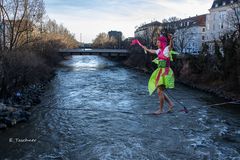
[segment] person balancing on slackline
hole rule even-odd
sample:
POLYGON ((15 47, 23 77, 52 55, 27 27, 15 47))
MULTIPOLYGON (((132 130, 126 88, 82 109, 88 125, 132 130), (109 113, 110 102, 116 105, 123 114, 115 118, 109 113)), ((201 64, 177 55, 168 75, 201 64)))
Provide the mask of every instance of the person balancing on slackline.
POLYGON ((153 72, 149 80, 148 84, 148 88, 150 95, 157 89, 158 94, 160 102, 160 104, 159 108, 156 112, 152 113, 158 115, 162 113, 163 113, 163 108, 164 102, 165 100, 168 104, 168 112, 172 112, 174 104, 173 104, 172 100, 168 97, 164 91, 166 88, 174 88, 174 74, 171 68, 170 67, 170 61, 172 61, 172 54, 174 54, 173 50, 172 52, 173 45, 172 37, 169 33, 168 37, 169 41, 169 45, 167 47, 168 42, 166 37, 162 36, 158 37, 157 41, 157 45, 158 49, 156 50, 148 49, 146 46, 140 45, 143 49, 149 53, 158 55, 156 56, 158 57, 152 61, 157 64, 158 68, 153 72))

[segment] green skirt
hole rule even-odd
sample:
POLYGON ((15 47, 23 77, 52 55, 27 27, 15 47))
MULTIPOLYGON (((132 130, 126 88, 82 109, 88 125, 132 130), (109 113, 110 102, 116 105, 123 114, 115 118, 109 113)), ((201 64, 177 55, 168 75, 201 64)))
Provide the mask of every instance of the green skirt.
POLYGON ((152 94, 156 89, 157 87, 162 85, 166 88, 174 88, 174 74, 171 68, 170 67, 168 73, 166 68, 157 68, 152 74, 149 80, 148 85, 149 94, 152 95, 152 94))

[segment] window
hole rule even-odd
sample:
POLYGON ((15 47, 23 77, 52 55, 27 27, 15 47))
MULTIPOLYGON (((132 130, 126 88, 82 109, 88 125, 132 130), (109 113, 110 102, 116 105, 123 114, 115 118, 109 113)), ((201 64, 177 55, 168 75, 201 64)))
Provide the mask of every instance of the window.
POLYGON ((205 36, 202 36, 202 40, 204 41, 205 40, 205 36))
POLYGON ((202 32, 205 32, 205 28, 202 28, 202 32))
POLYGON ((224 20, 225 14, 225 12, 220 12, 220 16, 219 14, 220 19, 224 20))
POLYGON ((215 30, 215 24, 213 24, 213 30, 215 30))
POLYGON ((223 29, 223 22, 220 22, 219 25, 219 29, 223 29))
POLYGON ((210 29, 210 25, 208 23, 207 25, 207 30, 209 30, 210 29))

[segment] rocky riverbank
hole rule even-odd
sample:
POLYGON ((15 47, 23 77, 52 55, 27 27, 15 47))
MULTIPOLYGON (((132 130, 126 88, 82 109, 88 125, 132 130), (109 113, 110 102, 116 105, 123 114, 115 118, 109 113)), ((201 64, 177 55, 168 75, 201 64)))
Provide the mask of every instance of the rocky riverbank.
POLYGON ((30 109, 34 106, 40 103, 41 103, 40 97, 44 92, 48 83, 48 81, 47 81, 37 84, 31 85, 22 89, 21 91, 17 91, 14 95, 4 102, 0 103, 0 129, 6 129, 7 127, 11 127, 17 124, 17 123, 24 122, 28 121, 31 114, 30 109))
POLYGON ((194 82, 178 79, 177 78, 177 82, 181 83, 192 88, 193 88, 204 91, 205 92, 210 93, 217 96, 221 98, 223 98, 230 101, 239 101, 240 103, 240 95, 237 93, 227 91, 223 89, 224 87, 223 83, 222 85, 214 85, 206 84, 202 84, 192 83, 194 82))

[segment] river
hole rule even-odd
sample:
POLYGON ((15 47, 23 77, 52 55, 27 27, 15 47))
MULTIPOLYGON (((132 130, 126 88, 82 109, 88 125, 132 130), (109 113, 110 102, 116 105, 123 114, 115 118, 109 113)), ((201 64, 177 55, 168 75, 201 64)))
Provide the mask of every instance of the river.
POLYGON ((76 56, 71 59, 64 62, 66 66, 59 69, 56 76, 51 82, 47 90, 42 97, 42 103, 32 109, 32 115, 27 123, 18 124, 17 126, 0 132, 0 159, 11 159, 30 160, 34 159, 47 160, 51 159, 76 160, 98 159, 102 160, 123 159, 150 160, 161 159, 165 160, 172 159, 233 159, 240 160, 240 110, 240 106, 235 104, 227 104, 222 106, 206 107, 209 104, 220 103, 224 101, 206 93, 192 89, 177 83, 175 89, 167 91, 175 100, 174 112, 157 116, 144 114, 156 111, 159 104, 157 94, 150 96, 148 95, 147 86, 149 75, 132 69, 126 68, 115 62, 110 61, 102 57, 94 56, 76 56), (189 113, 181 112, 183 106, 189 109, 189 113))

